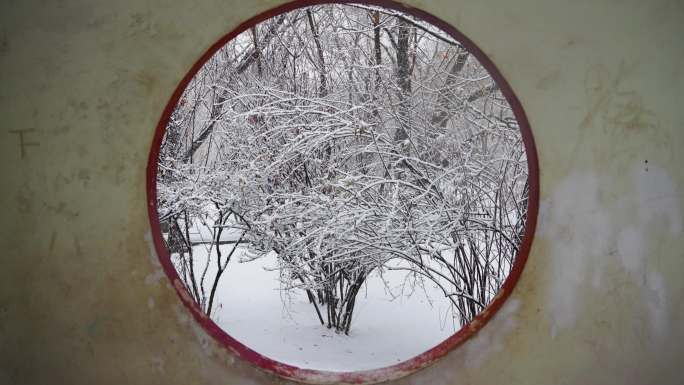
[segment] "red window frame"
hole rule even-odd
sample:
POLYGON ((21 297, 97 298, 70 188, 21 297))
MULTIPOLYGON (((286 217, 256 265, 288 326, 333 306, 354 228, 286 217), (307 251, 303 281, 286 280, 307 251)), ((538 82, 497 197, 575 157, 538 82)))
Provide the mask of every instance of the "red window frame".
MULTIPOLYGON (((523 240, 514 264, 499 293, 487 307, 468 324, 438 345, 421 354, 398 364, 377 369, 349 372, 336 372, 305 369, 279 362, 262 355, 233 338, 201 311, 185 290, 173 265, 163 240, 156 205, 156 181, 158 168, 157 163, 163 136, 170 117, 183 92, 191 80, 205 63, 222 47, 238 35, 256 24, 285 12, 308 6, 331 3, 323 0, 296 0, 266 11, 244 22, 216 42, 199 58, 177 86, 163 112, 155 131, 147 167, 147 191, 148 211, 154 244, 161 264, 166 274, 171 280, 178 296, 204 330, 235 355, 266 371, 288 379, 310 383, 323 384, 345 383, 364 384, 396 379, 412 373, 433 363, 477 333, 502 306, 513 290, 521 275, 527 260, 535 231, 539 204, 539 178, 538 161, 533 137, 528 120, 520 102, 505 79, 490 59, 469 39, 454 27, 427 12, 389 0, 369 0, 362 3, 380 6, 410 14, 440 28, 462 44, 489 72, 512 108, 520 128, 527 158, 529 184, 528 215, 523 240)), ((339 1, 335 3, 358 3, 361 1, 339 1)))

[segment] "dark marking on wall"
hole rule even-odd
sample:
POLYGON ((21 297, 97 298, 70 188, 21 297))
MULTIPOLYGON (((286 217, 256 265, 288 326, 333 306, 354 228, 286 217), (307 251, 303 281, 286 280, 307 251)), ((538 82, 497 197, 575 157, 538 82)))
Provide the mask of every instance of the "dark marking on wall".
POLYGON ((594 66, 587 71, 585 75, 585 94, 590 105, 588 111, 580 124, 580 128, 587 128, 592 125, 596 116, 608 105, 617 92, 621 83, 628 75, 634 67, 626 68, 625 63, 621 62, 614 71, 603 65, 594 66), (613 71, 617 74, 612 76, 613 71))
POLYGON ((53 230, 52 232, 50 241, 49 246, 49 254, 47 255, 52 255, 55 245, 57 236, 57 232, 53 230))
POLYGON ((8 40, 5 36, 1 36, 3 37, 0 37, 0 57, 4 56, 9 50, 9 44, 8 40))
MULTIPOLYGON (((69 187, 70 186, 76 186, 79 181, 83 187, 87 188, 92 178, 91 170, 86 168, 80 168, 78 169, 72 170, 66 174, 64 174, 60 171, 58 171, 52 181, 52 186, 54 190, 58 191, 69 187)), ((81 148, 79 145, 79 156, 81 153, 81 148)))
POLYGON ((608 107, 604 113, 604 128, 619 128, 631 131, 637 130, 659 128, 659 122, 654 112, 650 109, 646 108, 642 97, 634 91, 617 92, 608 107))
POLYGON ((85 158, 88 154, 89 153, 88 146, 84 144, 79 144, 77 149, 77 153, 80 159, 81 158, 85 158))
POLYGON ((558 82, 560 78, 560 69, 555 70, 546 74, 539 79, 536 84, 536 88, 540 90, 546 90, 555 86, 558 82))
POLYGON ((77 176, 78 180, 79 180, 83 183, 83 187, 87 187, 91 179, 90 171, 87 169, 79 169, 77 176))
POLYGON ((643 150, 643 144, 636 140, 629 142, 624 141, 625 135, 638 135, 643 138, 647 137, 651 145, 667 148, 669 141, 667 130, 660 130, 661 122, 655 111, 649 108, 646 98, 627 81, 635 73, 639 62, 627 63, 623 61, 611 66, 599 64, 590 68, 585 72, 584 89, 586 104, 585 109, 586 113, 579 125, 578 136, 574 146, 572 160, 570 166, 579 158, 579 149, 586 145, 592 147, 595 159, 602 162, 618 155, 627 155, 635 151, 643 150), (601 132, 609 143, 598 150, 594 144, 585 143, 585 138, 593 132, 601 132))
POLYGON ((74 219, 78 217, 80 213, 71 209, 67 207, 66 203, 64 201, 60 201, 57 205, 52 205, 46 202, 43 202, 43 207, 48 210, 51 214, 63 216, 69 219, 74 219))
POLYGON ((95 317, 86 327, 87 332, 91 337, 95 335, 97 332, 99 322, 98 317, 95 317))
POLYGON ((68 133, 70 131, 71 127, 68 125, 64 124, 54 128, 51 132, 51 134, 56 135, 54 136, 64 135, 68 133))
MULTIPOLYGON (((5 335, 6 331, 5 332, 6 326, 6 321, 7 317, 10 312, 9 305, 6 303, 0 303, 0 336, 5 335)), ((0 338, 0 343, 2 343, 2 341, 0 338)))
POLYGON ((142 33, 147 33, 151 31, 151 11, 147 10, 149 11, 143 12, 137 12, 130 14, 129 30, 129 34, 133 36, 142 33))
POLYGON ((83 253, 79 239, 75 234, 74 237, 74 245, 75 251, 77 256, 81 257, 84 255, 83 253))
POLYGON ((35 192, 33 191, 28 183, 24 183, 21 187, 17 193, 15 198, 17 206, 19 212, 24 214, 30 212, 32 208, 32 203, 35 198, 35 192))
POLYGON ((154 74, 146 71, 139 71, 134 77, 135 82, 139 85, 144 89, 146 95, 151 95, 158 82, 158 81, 154 74))
POLYGON ((27 151, 26 148, 32 146, 36 147, 40 145, 39 142, 32 142, 25 136, 36 131, 32 128, 27 129, 8 130, 9 134, 17 134, 19 139, 20 157, 21 159, 25 159, 27 155, 27 151))
POLYGON ((632 65, 628 69, 623 61, 621 64, 612 68, 603 65, 592 67, 585 75, 585 94, 590 107, 585 117, 581 123, 580 128, 587 128, 598 120, 602 129, 606 132, 612 130, 619 129, 621 134, 625 131, 634 131, 660 128, 660 123, 655 113, 647 107, 641 95, 637 92, 622 85, 624 81, 636 66, 632 65))
POLYGON ((71 183, 71 178, 62 174, 62 172, 57 172, 57 173, 54 178, 53 183, 53 189, 57 191, 61 189, 62 187, 66 186, 71 183))

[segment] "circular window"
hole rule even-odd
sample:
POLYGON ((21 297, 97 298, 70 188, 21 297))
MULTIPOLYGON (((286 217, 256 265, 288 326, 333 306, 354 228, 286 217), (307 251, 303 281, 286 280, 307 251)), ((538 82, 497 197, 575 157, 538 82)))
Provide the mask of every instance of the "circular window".
POLYGON ((524 266, 535 226, 538 196, 536 157, 531 133, 520 104, 496 68, 474 44, 450 26, 423 12, 389 3, 314 4, 294 2, 253 18, 212 46, 184 78, 168 104, 157 129, 148 166, 149 211, 158 256, 180 296, 206 330, 240 356, 280 376, 311 382, 371 382, 395 378, 429 364, 478 331, 509 295, 524 266))

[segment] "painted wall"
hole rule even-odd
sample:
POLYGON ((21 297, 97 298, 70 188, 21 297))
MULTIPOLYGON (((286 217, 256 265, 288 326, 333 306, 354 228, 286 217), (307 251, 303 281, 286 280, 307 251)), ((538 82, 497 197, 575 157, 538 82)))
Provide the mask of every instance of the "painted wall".
MULTIPOLYGON (((209 45, 242 21, 280 2, 276 1, 9 1, 0 3, 0 329, 0 384, 271 384, 284 382, 234 357, 205 334, 189 316, 161 270, 150 241, 145 188, 145 166, 155 125, 177 82, 209 45)), ((684 166, 684 42, 684 3, 680 1, 442 1, 408 1, 452 23, 486 52, 508 80, 525 108, 537 142, 541 175, 541 207, 537 233, 525 271, 510 299, 485 329, 438 363, 397 382, 405 384, 680 384, 684 349, 684 166)))

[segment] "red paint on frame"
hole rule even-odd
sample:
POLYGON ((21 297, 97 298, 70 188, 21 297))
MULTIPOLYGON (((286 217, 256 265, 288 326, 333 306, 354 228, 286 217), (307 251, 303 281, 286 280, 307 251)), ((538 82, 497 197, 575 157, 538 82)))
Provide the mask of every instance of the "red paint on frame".
MULTIPOLYGON (((494 79, 513 110, 521 131, 527 157, 529 181, 528 214, 523 240, 513 267, 498 294, 488 306, 467 325, 435 347, 402 363, 378 369, 350 372, 336 372, 305 369, 278 362, 260 354, 230 336, 200 310, 180 284, 174 286, 179 297, 205 331, 236 355, 266 371, 288 379, 315 384, 367 384, 401 378, 433 363, 477 333, 503 305, 521 276, 529 254, 536 226, 539 203, 539 177, 538 160, 533 137, 525 112, 510 86, 489 58, 469 39, 452 26, 427 12, 390 0, 369 0, 362 3, 397 10, 414 16, 438 27, 451 36, 473 54, 494 79)), ((156 189, 157 163, 162 140, 169 119, 183 92, 193 77, 216 52, 239 34, 256 24, 285 12, 308 6, 330 3, 324 0, 296 0, 269 10, 249 19, 213 44, 199 59, 179 83, 164 110, 155 131, 147 167, 147 192, 148 212, 154 244, 162 267, 172 282, 180 279, 172 263, 162 237, 156 204, 156 189)), ((356 3, 353 1, 339 1, 335 3, 356 3)))

